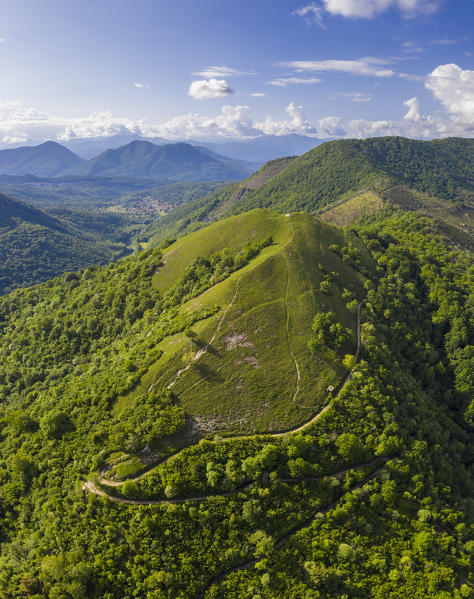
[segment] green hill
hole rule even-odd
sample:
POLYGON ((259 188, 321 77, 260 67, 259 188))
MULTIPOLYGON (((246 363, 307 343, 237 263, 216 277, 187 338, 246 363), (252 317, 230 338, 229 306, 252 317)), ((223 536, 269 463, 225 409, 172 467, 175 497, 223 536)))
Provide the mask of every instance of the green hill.
MULTIPOLYGON (((473 167, 474 143, 472 139, 454 138, 425 142, 396 137, 385 137, 362 140, 339 140, 325 143, 295 159, 282 159, 268 163, 260 170, 267 176, 257 178, 257 184, 252 188, 247 186, 245 180, 242 184, 229 186, 174 211, 153 226, 149 233, 153 244, 166 237, 188 232, 216 219, 259 207, 264 207, 283 212, 302 210, 318 212, 362 194, 371 193, 380 198, 378 205, 385 203, 399 205, 398 201, 391 202, 396 194, 394 189, 407 189, 435 200, 438 206, 443 202, 458 207, 458 212, 471 212, 474 195, 474 176, 473 167)), ((414 209, 415 203, 403 201, 403 209, 414 209)), ((377 207, 372 201, 370 210, 377 207)), ((360 214, 366 213, 367 207, 360 214)))
POLYGON ((291 210, 300 209, 313 210, 336 201, 348 192, 369 188, 373 189, 384 188, 397 183, 451 202, 468 200, 472 201, 474 194, 474 143, 472 139, 453 138, 441 140, 419 141, 396 137, 384 137, 361 140, 340 140, 323 144, 294 161, 285 171, 270 181, 244 202, 238 209, 243 210, 258 206, 274 207, 280 210, 291 210))
MULTIPOLYGON (((257 209, 218 220, 225 198, 230 211, 249 200, 296 165, 299 157, 288 164, 277 163, 248 180, 176 209, 181 218, 167 223, 168 231, 187 235, 106 266, 94 266, 0 297, 0 598, 122 599, 126 597, 197 599, 251 598, 332 599, 398 598, 463 599, 473 595, 474 457, 472 242, 464 215, 469 209, 469 197, 451 203, 439 193, 376 177, 367 189, 357 187, 362 179, 327 205, 321 216, 349 227, 339 228, 307 212, 257 209)), ((461 176, 460 164, 449 167, 462 195, 470 186, 461 176)))
POLYGON ((124 244, 101 241, 62 220, 53 217, 27 204, 0 194, 0 294, 22 286, 27 286, 45 280, 69 270, 74 270, 89 264, 103 264, 115 259, 128 250, 124 244))

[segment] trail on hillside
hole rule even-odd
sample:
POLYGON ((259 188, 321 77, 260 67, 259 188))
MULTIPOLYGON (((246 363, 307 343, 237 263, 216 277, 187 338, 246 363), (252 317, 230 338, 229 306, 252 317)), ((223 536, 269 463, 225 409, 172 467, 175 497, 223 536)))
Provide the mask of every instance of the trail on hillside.
MULTIPOLYGON (((296 374, 296 385, 292 400, 298 407, 311 410, 313 408, 302 405, 296 402, 296 398, 299 392, 301 376, 300 368, 295 355, 292 349, 289 331, 290 315, 288 305, 288 293, 290 273, 290 263, 286 251, 284 254, 287 266, 287 274, 284 298, 284 304, 286 316, 285 328, 288 348, 291 357, 294 363, 296 374)), ((290 220, 290 226, 292 230, 292 235, 290 241, 293 239, 294 231, 290 220)))
MULTIPOLYGON (((245 439, 252 439, 264 437, 271 438, 277 438, 291 435, 302 431, 309 427, 316 422, 331 408, 332 401, 309 420, 297 427, 286 431, 274 433, 266 433, 230 436, 222 439, 209 441, 211 443, 221 443, 245 439)), ((158 464, 154 464, 150 468, 134 478, 127 479, 127 481, 113 481, 103 478, 98 479, 99 484, 106 486, 119 486, 129 481, 136 482, 145 476, 152 470, 177 458, 186 447, 169 456, 158 464)), ((357 316, 357 347, 355 355, 355 364, 357 363, 361 345, 360 336, 360 314, 361 308, 365 300, 358 303, 357 316)), ((338 392, 333 399, 337 398, 349 382, 352 376, 354 367, 341 384, 338 392)), ((95 493, 91 486, 97 490, 92 482, 88 486, 86 482, 83 488, 95 493)), ((112 498, 101 490, 98 494, 112 498)), ((234 296, 236 296, 237 288, 234 296)))
POLYGON ((231 300, 218 322, 217 326, 209 342, 194 355, 186 366, 186 367, 180 370, 176 373, 175 377, 172 382, 167 385, 167 390, 171 389, 180 378, 182 374, 191 368, 192 364, 200 359, 204 355, 208 352, 209 348, 214 341, 228 313, 232 307, 236 299, 239 287, 240 281, 243 275, 241 275, 238 279, 236 284, 235 291, 231 300))

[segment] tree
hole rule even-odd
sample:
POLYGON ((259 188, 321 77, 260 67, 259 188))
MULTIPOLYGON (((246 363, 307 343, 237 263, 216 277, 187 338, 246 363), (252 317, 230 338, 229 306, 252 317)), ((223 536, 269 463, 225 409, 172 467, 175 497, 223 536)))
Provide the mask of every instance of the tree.
POLYGON ((47 438, 53 439, 57 439, 67 432, 71 431, 73 429, 73 425, 70 419, 65 413, 58 411, 52 411, 43 416, 40 421, 40 427, 47 438))
POLYGON ((354 367, 356 363, 355 358, 355 356, 350 354, 346 354, 343 359, 342 364, 345 369, 349 371, 351 371, 354 367))

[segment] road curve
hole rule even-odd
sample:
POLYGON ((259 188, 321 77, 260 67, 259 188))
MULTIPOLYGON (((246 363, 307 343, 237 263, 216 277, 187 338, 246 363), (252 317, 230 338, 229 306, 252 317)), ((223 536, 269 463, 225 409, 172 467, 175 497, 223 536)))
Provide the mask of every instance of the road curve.
MULTIPOLYGON (((253 481, 246 484, 231 491, 187 497, 163 499, 151 500, 138 500, 112 496, 99 488, 91 481, 87 481, 82 484, 82 489, 90 492, 99 496, 105 497, 114 502, 129 505, 147 505, 176 504, 188 502, 197 502, 206 500, 217 497, 228 497, 248 489, 257 481, 253 481)), ((389 458, 381 457, 377 457, 366 463, 352 466, 335 473, 329 473, 319 476, 300 478, 284 478, 278 479, 279 482, 290 483, 298 483, 321 480, 328 477, 340 478, 348 472, 367 468, 380 462, 386 462, 389 458)))

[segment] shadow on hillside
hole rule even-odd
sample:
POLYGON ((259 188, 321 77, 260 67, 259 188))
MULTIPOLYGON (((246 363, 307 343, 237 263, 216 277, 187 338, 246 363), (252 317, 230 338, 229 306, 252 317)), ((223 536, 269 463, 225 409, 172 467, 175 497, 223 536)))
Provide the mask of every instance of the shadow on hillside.
POLYGON ((214 371, 208 366, 202 363, 197 363, 197 362, 192 365, 203 379, 204 378, 206 381, 220 383, 224 382, 224 380, 219 374, 214 371))

